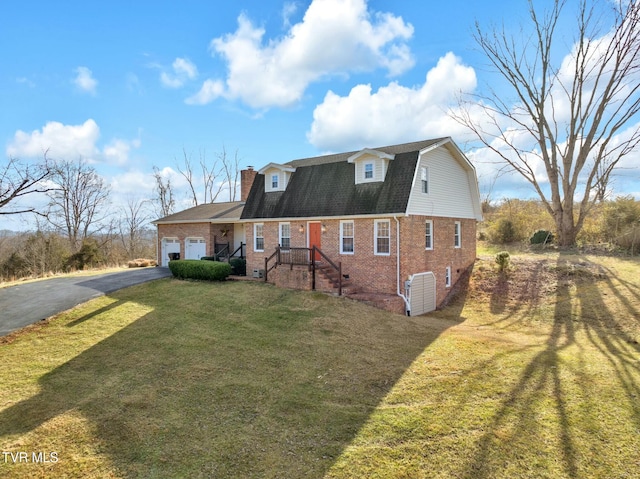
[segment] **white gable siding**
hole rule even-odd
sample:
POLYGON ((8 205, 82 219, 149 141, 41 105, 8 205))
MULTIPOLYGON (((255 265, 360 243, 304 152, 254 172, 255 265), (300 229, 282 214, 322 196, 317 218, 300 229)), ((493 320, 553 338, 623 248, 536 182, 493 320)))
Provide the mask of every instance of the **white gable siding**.
POLYGON ((291 173, 275 168, 269 168, 264 172, 265 178, 265 192, 280 191, 285 191, 286 187, 290 174, 291 173), (278 188, 272 188, 272 178, 274 175, 278 175, 278 188))
POLYGON ((364 155, 355 160, 355 183, 379 182, 384 181, 387 168, 388 160, 381 159, 371 155, 364 155), (373 165, 373 178, 369 179, 365 179, 365 164, 372 163, 373 165))
POLYGON ((407 214, 445 217, 468 218, 476 218, 473 206, 474 202, 471 195, 475 188, 470 183, 473 177, 463 167, 445 148, 441 147, 427 152, 420 158, 407 208, 407 214), (422 167, 429 167, 429 194, 422 193, 422 188, 420 172, 422 167))

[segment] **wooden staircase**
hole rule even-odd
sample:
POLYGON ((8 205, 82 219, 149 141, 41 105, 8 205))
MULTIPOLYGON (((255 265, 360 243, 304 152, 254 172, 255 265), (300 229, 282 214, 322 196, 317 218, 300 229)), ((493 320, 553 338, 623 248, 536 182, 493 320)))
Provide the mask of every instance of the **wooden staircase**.
MULTIPOLYGON (((316 289, 335 292, 337 295, 340 287, 339 274, 337 270, 329 265, 319 262, 317 262, 315 268, 317 276, 316 281, 316 289)), ((342 295, 352 294, 359 291, 349 278, 349 274, 343 274, 342 283, 342 295)))

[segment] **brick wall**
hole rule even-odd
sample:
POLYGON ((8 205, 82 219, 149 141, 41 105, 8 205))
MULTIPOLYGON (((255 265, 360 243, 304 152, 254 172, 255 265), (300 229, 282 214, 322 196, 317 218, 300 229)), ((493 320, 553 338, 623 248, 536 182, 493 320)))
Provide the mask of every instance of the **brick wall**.
POLYGON ((178 238, 180 242, 180 252, 181 258, 185 259, 185 239, 188 238, 200 237, 205 239, 206 243, 206 255, 211 257, 214 253, 214 242, 225 243, 229 242, 233 249, 234 239, 234 224, 189 223, 182 224, 162 224, 158 225, 158 262, 162 265, 162 258, 159 257, 162 253, 162 239, 166 237, 174 238, 178 238), (223 230, 227 230, 226 236, 223 236, 223 230))
MULTIPOLYGON (((476 255, 476 221, 472 219, 460 219, 461 227, 461 248, 454 248, 454 223, 457 219, 417 216, 399 217, 401 236, 401 282, 400 289, 404 294, 404 282, 412 274, 429 271, 433 271, 436 277, 436 304, 441 304, 451 289, 445 286, 445 267, 451 266, 451 287, 455 284, 463 272, 474 263, 476 255), (425 250, 425 224, 427 218, 433 220, 433 250, 425 250)), ((343 274, 348 274, 352 283, 363 291, 395 294, 397 289, 396 254, 396 220, 390 217, 391 237, 390 255, 374 255, 374 219, 354 219, 354 246, 355 254, 340 254, 340 220, 323 220, 322 251, 335 262, 341 261, 343 274)), ((254 252, 253 225, 249 223, 246 227, 247 249, 247 267, 249 272, 255 268, 264 270, 264 259, 274 252, 279 240, 279 222, 265 221, 263 228, 265 243, 265 252, 254 252)), ((306 221, 291 221, 291 247, 307 247, 307 230, 308 226, 306 221), (302 224, 304 232, 298 231, 302 224)), ((281 278, 285 282, 295 281, 295 275, 289 274, 287 279, 281 278)))
POLYGON ((401 279, 405 280, 415 273, 431 271, 436 275, 436 304, 441 305, 451 289, 445 286, 445 271, 447 266, 451 266, 451 286, 455 284, 466 269, 473 265, 476 255, 476 221, 472 219, 459 219, 418 216, 409 216, 401 219, 401 230, 402 234, 401 245, 401 279), (425 250, 425 224, 427 219, 433 220, 433 250, 425 250), (454 221, 461 221, 461 248, 454 248, 454 221))

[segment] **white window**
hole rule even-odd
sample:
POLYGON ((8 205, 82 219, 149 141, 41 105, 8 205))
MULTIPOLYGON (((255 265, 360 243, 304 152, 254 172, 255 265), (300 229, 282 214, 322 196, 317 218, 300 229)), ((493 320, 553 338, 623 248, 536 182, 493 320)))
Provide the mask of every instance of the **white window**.
POLYGON ((446 287, 450 287, 451 285, 451 267, 449 266, 447 266, 445 272, 445 285, 446 287))
POLYGON ((272 189, 278 189, 279 181, 279 175, 275 174, 274 173, 271 178, 272 189))
POLYGON ((341 254, 354 254, 354 221, 341 221, 340 240, 340 250, 341 254))
POLYGON ((367 179, 373 179, 373 175, 374 171, 373 167, 373 163, 365 163, 364 168, 364 178, 367 179))
POLYGON ((375 220, 375 233, 374 231, 375 238, 375 242, 374 246, 376 255, 390 255, 390 220, 375 220))
POLYGON ((254 251, 264 251, 264 243, 263 224, 259 223, 254 225, 254 251))
POLYGON ((460 248, 461 246, 461 223, 457 220, 454 224, 454 247, 456 248, 460 248))
POLYGON ((433 250, 433 221, 431 220, 426 220, 425 231, 425 249, 429 250, 433 250))
POLYGON ((428 194, 429 192, 429 171, 427 167, 422 167, 421 170, 421 189, 422 193, 428 194))
POLYGON ((280 234, 279 241, 281 248, 286 249, 290 249, 290 223, 280 223, 280 234))

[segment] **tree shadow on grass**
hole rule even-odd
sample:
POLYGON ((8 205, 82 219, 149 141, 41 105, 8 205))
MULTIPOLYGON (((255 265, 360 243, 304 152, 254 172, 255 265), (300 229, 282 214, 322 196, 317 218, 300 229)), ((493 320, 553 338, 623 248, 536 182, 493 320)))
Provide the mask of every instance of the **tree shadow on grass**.
MULTIPOLYGON (((570 264, 561 255, 557 262, 555 304, 550 332, 545 342, 524 367, 518 380, 505 395, 491 420, 478 441, 463 476, 469 478, 490 478, 518 463, 519 455, 531 454, 521 447, 537 443, 530 438, 539 438, 538 444, 548 449, 538 454, 550 454, 546 464, 560 461, 556 469, 561 477, 577 478, 586 476, 583 470, 585 459, 605 462, 611 458, 596 457, 604 450, 610 450, 610 445, 603 438, 612 433, 606 429, 612 424, 601 424, 604 397, 594 397, 586 350, 597 350, 616 377, 616 390, 624 392, 614 399, 627 406, 635 429, 640 428, 640 366, 637 341, 628 333, 629 326, 620 324, 621 319, 611 310, 610 302, 605 301, 602 294, 613 294, 617 297, 618 314, 628 318, 640 318, 638 306, 619 290, 620 285, 629 289, 631 295, 637 298, 637 286, 617 280, 612 271, 599 280, 607 282, 606 293, 598 288, 593 277, 601 267, 579 257, 570 264), (505 452, 503 443, 506 429, 512 442, 505 452), (585 449, 585 437, 590 438, 590 451, 585 449), (498 457, 496 451, 502 451, 503 457, 498 457)), ((640 463, 633 463, 633 453, 627 459, 631 468, 640 467, 640 463)), ((543 465, 537 472, 546 475, 550 471, 543 465)), ((617 444, 621 451, 628 450, 631 445, 617 444)), ((511 313, 506 320, 513 321, 511 313)))
MULTIPOLYGON (((406 318, 347 301, 313 294, 279 290, 263 285, 226 283, 205 288, 200 284, 173 281, 155 286, 152 293, 140 295, 141 288, 113 293, 114 304, 73 321, 73 325, 87 326, 133 301, 153 310, 40 378, 40 393, 0 411, 0 439, 3 445, 19 443, 40 450, 44 440, 40 426, 69 412, 80 413, 91 425, 92 444, 55 444, 55 439, 46 439, 60 450, 58 463, 48 466, 52 476, 82 451, 95 450, 109 458, 116 475, 128 477, 322 477, 367 420, 371 413, 418 355, 446 329, 456 324, 455 320, 430 324, 428 318, 406 318), (168 305, 169 292, 175 300, 168 305)), ((105 466, 87 461, 81 474, 91 474, 105 466)), ((68 441, 63 430, 59 441, 68 441)))

